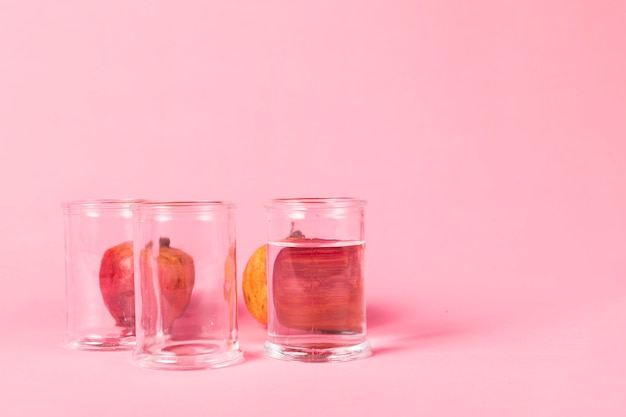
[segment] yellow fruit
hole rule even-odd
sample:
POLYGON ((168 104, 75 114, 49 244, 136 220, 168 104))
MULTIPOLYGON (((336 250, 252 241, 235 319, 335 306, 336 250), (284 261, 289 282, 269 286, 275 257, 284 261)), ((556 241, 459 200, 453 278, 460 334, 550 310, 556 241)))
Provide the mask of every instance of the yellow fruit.
POLYGON ((267 250, 265 244, 256 250, 249 259, 243 272, 242 289, 245 303, 248 310, 253 317, 260 323, 267 326, 267 285, 266 256, 267 250))

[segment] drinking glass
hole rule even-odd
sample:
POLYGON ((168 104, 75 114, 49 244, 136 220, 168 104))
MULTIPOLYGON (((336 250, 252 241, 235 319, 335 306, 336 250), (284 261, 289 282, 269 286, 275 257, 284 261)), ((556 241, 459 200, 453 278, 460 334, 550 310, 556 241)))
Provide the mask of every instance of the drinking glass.
POLYGON ((275 199, 266 203, 268 226, 267 255, 268 309, 268 336, 265 346, 265 352, 269 357, 288 360, 318 362, 344 361, 366 357, 372 352, 366 335, 364 207, 367 201, 354 198, 296 198, 291 199, 275 199))
POLYGON ((133 361, 138 365, 155 369, 188 369, 217 368, 237 363, 244 357, 238 343, 237 306, 236 252, 234 205, 228 202, 206 201, 168 202, 147 201, 134 207, 135 238, 134 243, 135 256, 137 328, 137 344, 133 354, 133 361))
POLYGON ((65 227, 66 307, 67 324, 64 344, 71 348, 85 350, 116 350, 131 349, 135 343, 135 319, 132 207, 141 200, 77 200, 62 203, 65 227))

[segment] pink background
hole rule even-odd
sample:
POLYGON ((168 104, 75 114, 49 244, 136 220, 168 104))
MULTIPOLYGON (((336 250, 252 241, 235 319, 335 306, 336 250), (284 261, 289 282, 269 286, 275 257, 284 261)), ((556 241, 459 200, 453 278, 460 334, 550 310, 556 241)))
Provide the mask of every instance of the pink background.
POLYGON ((340 415, 515 416, 623 416, 626 411, 626 78, 626 3, 618 0, 442 1, 166 1, 0 0, 0 276, 0 416, 340 415), (240 305, 240 340, 247 359, 240 365, 215 371, 165 372, 142 370, 131 364, 129 353, 84 353, 62 348, 65 303, 61 201, 80 198, 140 197, 170 199, 227 199, 238 203, 238 276, 250 253, 266 239, 263 201, 271 197, 339 195, 367 197, 369 336, 375 350, 372 358, 344 364, 301 364, 276 361, 263 357, 264 331, 240 305))

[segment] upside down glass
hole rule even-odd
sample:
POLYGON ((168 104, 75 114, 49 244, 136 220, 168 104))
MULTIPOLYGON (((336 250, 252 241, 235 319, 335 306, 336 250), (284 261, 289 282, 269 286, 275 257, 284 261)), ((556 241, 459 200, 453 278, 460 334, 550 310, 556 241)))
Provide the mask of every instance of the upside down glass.
POLYGON ((135 343, 135 316, 132 241, 133 237, 132 214, 131 207, 141 200, 82 200, 62 203, 65 225, 65 247, 67 314, 65 345, 71 348, 85 350, 118 350, 131 349, 135 343))
POLYGON ((133 354, 133 361, 138 365, 155 369, 194 369, 223 367, 239 362, 244 357, 238 343, 237 322, 237 295, 234 205, 226 202, 192 201, 188 202, 146 202, 134 207, 135 237, 134 241, 135 261, 135 280, 137 323, 137 344, 133 354))
POLYGON ((303 198, 299 199, 275 199, 266 203, 268 226, 267 256, 268 308, 268 336, 265 346, 265 353, 270 357, 278 359, 312 362, 328 362, 352 360, 369 356, 372 350, 366 336, 365 290, 364 286, 365 264, 364 213, 365 201, 352 198, 303 198))

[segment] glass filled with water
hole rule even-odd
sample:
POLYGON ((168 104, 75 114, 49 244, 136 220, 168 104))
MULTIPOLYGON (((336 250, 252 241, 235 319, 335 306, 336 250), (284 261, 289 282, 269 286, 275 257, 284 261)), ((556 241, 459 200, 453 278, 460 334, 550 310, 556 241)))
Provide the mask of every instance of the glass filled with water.
POLYGON ((279 359, 312 362, 328 362, 352 360, 369 356, 371 352, 370 344, 366 337, 365 264, 364 213, 366 201, 354 198, 299 198, 295 199, 275 199, 266 203, 268 224, 267 258, 268 294, 268 335, 264 350, 269 357, 279 359))

